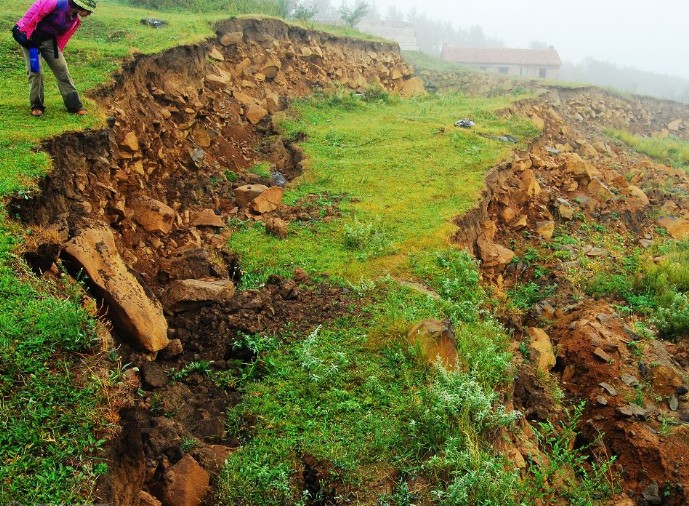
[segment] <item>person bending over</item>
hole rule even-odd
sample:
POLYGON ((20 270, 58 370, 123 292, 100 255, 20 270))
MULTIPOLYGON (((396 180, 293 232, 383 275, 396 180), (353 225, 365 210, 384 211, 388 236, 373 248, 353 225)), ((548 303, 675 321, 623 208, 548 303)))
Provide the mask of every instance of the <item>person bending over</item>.
POLYGON ((12 31, 15 39, 22 47, 26 63, 30 89, 30 103, 33 116, 42 116, 45 110, 44 99, 44 80, 39 55, 55 75, 62 98, 68 111, 80 115, 86 114, 68 69, 67 63, 63 55, 64 48, 81 23, 81 19, 87 17, 94 11, 96 4, 94 0, 37 0, 17 23, 12 31))

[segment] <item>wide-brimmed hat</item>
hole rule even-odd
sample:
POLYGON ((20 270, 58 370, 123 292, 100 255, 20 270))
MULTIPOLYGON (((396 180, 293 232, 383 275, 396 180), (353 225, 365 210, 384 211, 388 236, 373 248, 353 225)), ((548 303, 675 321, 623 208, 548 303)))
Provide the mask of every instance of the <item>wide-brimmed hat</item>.
POLYGON ((93 0, 72 0, 73 3, 79 7, 85 10, 92 12, 95 10, 96 6, 96 2, 93 0))

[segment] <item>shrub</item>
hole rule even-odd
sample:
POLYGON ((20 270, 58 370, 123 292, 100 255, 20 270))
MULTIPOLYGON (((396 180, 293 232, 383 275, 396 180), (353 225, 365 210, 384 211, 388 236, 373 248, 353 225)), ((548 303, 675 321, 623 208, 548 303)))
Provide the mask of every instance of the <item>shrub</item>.
POLYGON ((659 332, 659 336, 663 338, 672 338, 689 333, 689 299, 685 293, 679 292, 674 294, 673 298, 668 307, 659 307, 651 317, 650 320, 657 328, 659 332))
POLYGON ((348 26, 353 28, 367 14, 370 9, 369 5, 366 1, 358 0, 354 6, 350 8, 344 1, 340 6, 338 10, 341 20, 348 26))

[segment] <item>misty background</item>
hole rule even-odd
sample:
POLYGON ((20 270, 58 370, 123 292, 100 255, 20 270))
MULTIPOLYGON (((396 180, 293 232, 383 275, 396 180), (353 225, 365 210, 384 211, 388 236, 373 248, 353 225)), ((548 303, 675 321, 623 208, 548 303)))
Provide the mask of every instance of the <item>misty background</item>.
MULTIPOLYGON (((550 0, 491 1, 411 0, 367 0, 368 10, 365 21, 405 22, 414 26, 420 51, 438 57, 443 44, 459 47, 484 47, 543 48, 553 45, 564 62, 560 70, 560 80, 590 83, 643 95, 648 95, 689 103, 689 67, 688 63, 689 33, 685 25, 689 19, 689 2, 677 0, 657 0, 653 2, 634 0, 578 0, 574 2, 557 2, 550 0)), ((334 21, 343 5, 353 8, 362 0, 314 0, 315 19, 334 21)))

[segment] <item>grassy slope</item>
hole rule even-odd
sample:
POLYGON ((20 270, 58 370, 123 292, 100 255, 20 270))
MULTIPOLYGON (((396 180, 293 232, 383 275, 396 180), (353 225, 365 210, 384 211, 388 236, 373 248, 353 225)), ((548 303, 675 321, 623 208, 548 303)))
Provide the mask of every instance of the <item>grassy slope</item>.
POLYGON ((661 163, 669 165, 677 168, 689 169, 689 142, 672 136, 668 137, 657 137, 651 138, 647 137, 637 136, 625 131, 613 129, 606 129, 605 133, 611 137, 621 141, 633 149, 648 156, 657 160, 661 163))
POLYGON ((488 137, 509 134, 525 140, 536 132, 533 126, 525 120, 500 118, 494 113, 508 104, 510 99, 470 99, 457 95, 377 102, 368 102, 342 95, 324 100, 306 100, 297 106, 298 111, 283 118, 282 125, 287 135, 295 135, 302 131, 307 132, 307 140, 301 144, 310 158, 309 169, 287 193, 285 199, 289 202, 300 202, 310 195, 321 194, 323 201, 336 196, 345 198, 340 205, 344 213, 343 219, 317 226, 293 224, 287 239, 282 241, 265 235, 260 224, 232 236, 231 248, 243 255, 242 261, 249 271, 268 270, 285 274, 297 265, 314 272, 325 272, 355 281, 365 274, 370 278, 387 273, 409 277, 409 259, 420 253, 444 248, 452 231, 451 219, 474 206, 482 187, 485 172, 509 153, 512 147, 488 137), (469 130, 453 127, 454 121, 469 116, 477 122, 477 128, 469 130))
POLYGON ((490 453, 489 430, 510 422, 510 415, 502 412, 495 392, 511 380, 506 334, 480 307, 486 303, 473 260, 448 246, 452 218, 475 205, 486 171, 511 152, 511 147, 489 137, 510 134, 526 142, 537 131, 527 120, 500 117, 495 113, 514 99, 472 99, 454 95, 401 100, 381 95, 361 99, 342 92, 300 101, 279 121, 286 136, 307 135, 301 145, 309 159, 305 174, 291 185, 284 199, 295 204, 317 195, 320 205, 339 205, 343 218, 306 225, 293 223, 287 240, 279 240, 266 235, 261 225, 239 224, 231 240, 232 249, 239 252, 250 282, 259 282, 271 273, 288 274, 295 266, 351 280, 353 290, 370 301, 362 314, 353 314, 306 336, 255 336, 272 345, 259 350, 257 362, 262 375, 243 384, 244 402, 230 414, 230 428, 246 444, 231 456, 222 478, 217 500, 224 504, 262 504, 293 503, 315 493, 383 504, 436 501, 447 504, 511 504, 515 499, 516 473, 490 453), (453 321, 466 371, 449 373, 425 364, 405 336, 415 322, 430 317, 453 321), (439 292, 439 299, 416 293, 383 276, 390 274, 415 279, 439 292), (300 477, 306 463, 318 467, 321 491, 301 491, 300 477), (454 121, 469 116, 479 125, 474 131, 455 128, 454 121), (277 347, 275 337, 287 338, 291 345, 277 347), (385 490, 386 479, 398 482, 392 489, 385 490))

